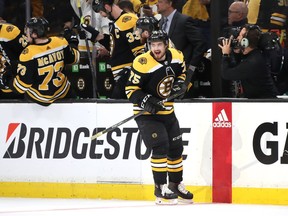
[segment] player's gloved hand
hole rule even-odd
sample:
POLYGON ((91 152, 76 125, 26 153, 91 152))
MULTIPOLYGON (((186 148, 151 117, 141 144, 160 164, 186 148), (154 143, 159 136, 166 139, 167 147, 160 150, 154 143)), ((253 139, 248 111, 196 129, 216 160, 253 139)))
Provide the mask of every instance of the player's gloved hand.
POLYGON ((96 39, 99 34, 99 31, 98 31, 90 25, 88 25, 84 23, 82 23, 81 26, 81 28, 90 33, 91 35, 91 37, 90 38, 86 38, 92 41, 93 42, 97 42, 96 39))
POLYGON ((72 29, 67 28, 65 29, 64 30, 64 35, 63 35, 65 39, 66 39, 69 44, 70 45, 74 48, 77 48, 79 43, 79 41, 76 34, 72 29))
POLYGON ((180 79, 178 80, 176 80, 173 85, 172 92, 171 90, 171 95, 178 94, 180 95, 176 98, 181 99, 184 97, 184 94, 187 89, 187 85, 186 85, 184 80, 180 79))
POLYGON ((82 29, 79 27, 77 28, 79 37, 81 40, 85 40, 86 38, 86 32, 82 29))
POLYGON ((158 111, 162 111, 166 109, 165 108, 161 103, 161 101, 158 101, 160 100, 156 98, 151 95, 150 96, 149 94, 145 96, 142 101, 140 105, 140 107, 144 109, 146 111, 152 114, 156 114, 158 111))

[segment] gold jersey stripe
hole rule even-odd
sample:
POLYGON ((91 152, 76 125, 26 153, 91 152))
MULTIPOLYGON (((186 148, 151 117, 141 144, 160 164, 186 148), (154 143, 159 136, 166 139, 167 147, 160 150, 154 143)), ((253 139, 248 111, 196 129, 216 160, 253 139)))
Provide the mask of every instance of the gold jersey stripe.
POLYGON ((177 159, 179 160, 169 160, 168 158, 167 163, 172 165, 175 164, 182 163, 183 159, 181 158, 177 159))
POLYGON ((167 167, 165 168, 158 168, 152 167, 152 171, 159 172, 167 172, 167 167))
POLYGON ((167 158, 161 158, 159 159, 151 158, 151 163, 166 163, 167 162, 167 158))
POLYGON ((168 167, 167 170, 169 172, 179 172, 183 171, 183 166, 177 169, 172 169, 168 167))

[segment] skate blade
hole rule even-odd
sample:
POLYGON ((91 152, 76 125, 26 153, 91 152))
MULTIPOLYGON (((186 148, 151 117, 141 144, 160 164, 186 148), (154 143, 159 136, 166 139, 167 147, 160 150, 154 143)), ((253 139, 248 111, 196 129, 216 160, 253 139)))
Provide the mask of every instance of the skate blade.
POLYGON ((184 204, 193 204, 193 199, 184 199, 178 196, 178 202, 184 204))
POLYGON ((178 204, 178 199, 167 199, 156 197, 155 203, 158 205, 174 205, 178 204))

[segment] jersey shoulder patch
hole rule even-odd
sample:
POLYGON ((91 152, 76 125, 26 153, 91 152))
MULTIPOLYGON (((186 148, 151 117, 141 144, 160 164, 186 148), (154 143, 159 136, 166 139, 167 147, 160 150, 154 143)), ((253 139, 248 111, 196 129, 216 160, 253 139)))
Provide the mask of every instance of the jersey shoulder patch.
POLYGON ((32 59, 33 55, 32 52, 33 48, 31 47, 34 45, 30 45, 24 49, 21 53, 19 57, 19 60, 22 62, 28 61, 32 59))
POLYGON ((1 24, 0 27, 1 25, 0 32, 0 41, 6 41, 4 42, 10 41, 16 38, 20 33, 20 31, 18 27, 11 24, 1 24))
POLYGON ((125 31, 129 29, 134 28, 134 26, 135 26, 138 19, 137 15, 136 15, 132 13, 125 13, 124 15, 123 13, 115 23, 118 28, 122 31, 125 31))
POLYGON ((133 68, 140 73, 150 73, 156 70, 156 69, 159 64, 150 54, 150 52, 146 52, 146 53, 140 55, 135 58, 133 62, 133 68))

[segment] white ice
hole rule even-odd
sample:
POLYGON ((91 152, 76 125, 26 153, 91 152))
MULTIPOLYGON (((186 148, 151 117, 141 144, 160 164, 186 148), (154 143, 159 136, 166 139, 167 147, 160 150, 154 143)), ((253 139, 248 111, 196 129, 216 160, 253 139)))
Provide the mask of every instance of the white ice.
POLYGON ((9 216, 84 216, 107 216, 111 215, 115 216, 122 215, 131 215, 135 216, 140 215, 150 216, 159 215, 183 215, 208 216, 213 215, 230 216, 248 216, 252 215, 271 216, 288 216, 288 206, 272 205, 257 205, 223 204, 200 203, 188 204, 180 204, 171 206, 163 205, 155 205, 153 201, 138 201, 116 200, 83 199, 52 199, 16 198, 0 198, 0 216, 6 215, 9 216))

